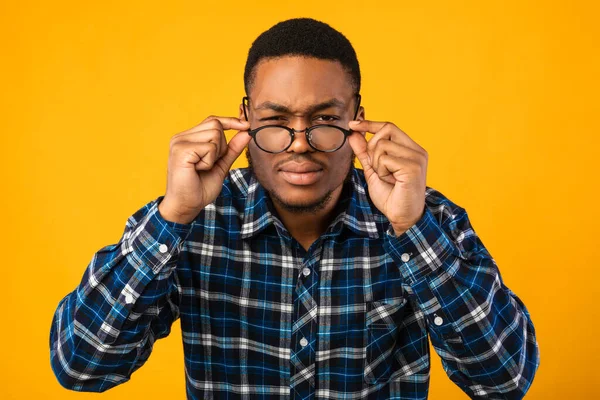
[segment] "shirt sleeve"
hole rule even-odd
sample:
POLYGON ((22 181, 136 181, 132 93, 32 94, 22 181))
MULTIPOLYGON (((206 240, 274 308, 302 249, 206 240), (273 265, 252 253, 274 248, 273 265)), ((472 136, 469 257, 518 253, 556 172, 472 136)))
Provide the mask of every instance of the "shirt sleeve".
POLYGON ((195 223, 183 224, 166 221, 157 209, 164 196, 160 196, 143 207, 128 218, 123 235, 118 243, 103 247, 94 254, 79 285, 59 302, 52 321, 50 333, 50 351, 51 365, 55 375, 62 386, 72 390, 102 392, 128 380, 133 372, 143 365, 150 355, 155 340, 169 335, 172 323, 179 317, 179 292, 174 270, 185 240, 192 230, 195 223))
POLYGON ((521 399, 530 387, 539 364, 539 350, 534 328, 528 311, 523 303, 503 282, 497 265, 472 227, 465 210, 457 206, 436 192, 441 200, 431 208, 426 205, 422 218, 408 230, 397 237, 390 225, 385 235, 384 244, 386 251, 396 262, 405 281, 414 293, 413 300, 424 314, 433 347, 441 358, 443 366, 450 379, 472 398, 499 399, 521 399), (437 218, 431 210, 436 210, 437 218))

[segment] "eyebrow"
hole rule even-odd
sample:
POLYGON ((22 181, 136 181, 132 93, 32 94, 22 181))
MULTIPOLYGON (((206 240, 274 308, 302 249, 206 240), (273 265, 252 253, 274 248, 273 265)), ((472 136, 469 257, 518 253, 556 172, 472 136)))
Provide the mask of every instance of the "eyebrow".
MULTIPOLYGON (((343 109, 346 107, 345 103, 335 98, 329 100, 324 102, 309 106, 305 112, 309 114, 329 108, 336 107, 343 109)), ((276 103, 269 101, 267 101, 262 103, 255 108, 257 110, 270 110, 283 113, 293 114, 292 110, 286 106, 276 103)))

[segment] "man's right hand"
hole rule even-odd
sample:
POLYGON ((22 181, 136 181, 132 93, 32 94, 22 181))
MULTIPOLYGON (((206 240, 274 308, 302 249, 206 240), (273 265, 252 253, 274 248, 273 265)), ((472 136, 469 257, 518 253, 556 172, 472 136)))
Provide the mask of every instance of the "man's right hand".
POLYGON ((168 221, 186 224, 194 220, 201 210, 216 199, 221 191, 223 182, 232 164, 251 140, 248 130, 250 125, 248 121, 230 117, 209 116, 200 124, 190 129, 174 135, 170 142, 166 193, 158 208, 161 215, 168 221), (237 129, 238 133, 227 143, 223 130, 237 129))

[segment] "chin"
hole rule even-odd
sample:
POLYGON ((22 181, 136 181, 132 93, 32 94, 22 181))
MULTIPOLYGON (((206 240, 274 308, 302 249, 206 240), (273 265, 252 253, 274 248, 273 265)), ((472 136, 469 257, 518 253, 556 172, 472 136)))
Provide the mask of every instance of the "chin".
POLYGON ((302 196, 285 196, 277 190, 268 191, 272 200, 287 211, 295 213, 314 213, 325 208, 331 200, 331 196, 332 192, 330 191, 324 193, 319 196, 314 195, 312 196, 306 196, 306 193, 302 196))

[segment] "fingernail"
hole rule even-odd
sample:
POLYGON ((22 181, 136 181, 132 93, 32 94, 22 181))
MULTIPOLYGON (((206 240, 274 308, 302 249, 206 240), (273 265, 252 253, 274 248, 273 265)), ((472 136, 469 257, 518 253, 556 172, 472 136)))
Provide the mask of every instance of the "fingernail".
POLYGON ((353 120, 349 122, 349 125, 356 125, 360 123, 360 121, 357 121, 353 120))

